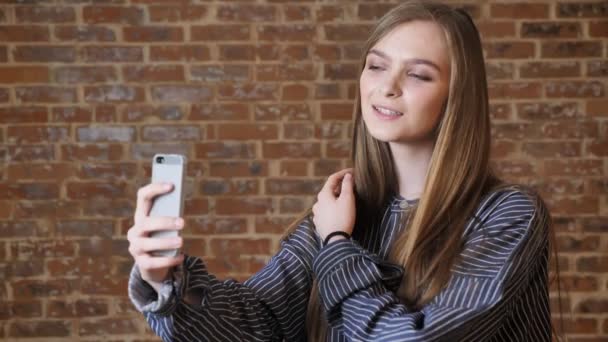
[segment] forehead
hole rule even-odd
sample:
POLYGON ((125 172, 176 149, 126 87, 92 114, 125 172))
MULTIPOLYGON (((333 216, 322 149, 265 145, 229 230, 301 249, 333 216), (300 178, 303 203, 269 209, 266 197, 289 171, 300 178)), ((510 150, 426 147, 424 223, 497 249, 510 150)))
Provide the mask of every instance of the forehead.
POLYGON ((437 23, 430 21, 419 21, 418 20, 401 24, 393 29, 378 41, 372 48, 380 50, 386 54, 392 59, 398 60, 415 59, 426 59, 442 67, 441 69, 446 70, 449 65, 449 52, 447 42, 443 30, 437 23))

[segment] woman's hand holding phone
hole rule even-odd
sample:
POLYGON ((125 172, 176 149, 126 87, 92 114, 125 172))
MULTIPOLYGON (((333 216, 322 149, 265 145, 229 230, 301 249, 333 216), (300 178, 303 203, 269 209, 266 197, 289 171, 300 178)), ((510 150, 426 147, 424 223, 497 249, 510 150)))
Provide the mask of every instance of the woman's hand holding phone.
POLYGON ((171 230, 180 231, 184 226, 183 218, 167 217, 153 217, 149 216, 150 211, 155 197, 173 191, 173 185, 165 183, 152 183, 140 188, 137 193, 137 203, 134 218, 134 224, 129 230, 127 235, 129 243, 129 252, 133 257, 143 279, 158 290, 158 286, 169 277, 171 268, 182 263, 184 259, 184 255, 180 254, 174 257, 160 256, 154 256, 151 252, 159 250, 169 250, 181 248, 183 241, 182 236, 178 236, 169 238, 159 237, 151 237, 155 232, 171 230))

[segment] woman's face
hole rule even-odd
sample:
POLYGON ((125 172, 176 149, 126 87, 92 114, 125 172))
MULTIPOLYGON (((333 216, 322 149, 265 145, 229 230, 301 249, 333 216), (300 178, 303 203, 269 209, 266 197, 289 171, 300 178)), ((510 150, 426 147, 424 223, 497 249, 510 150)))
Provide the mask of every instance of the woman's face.
POLYGON ((441 28, 438 24, 428 21, 412 21, 398 26, 386 35, 370 49, 366 57, 366 63, 360 78, 360 94, 363 119, 371 135, 376 139, 387 142, 419 142, 433 139, 432 132, 437 124, 448 95, 450 70, 448 46, 441 28))

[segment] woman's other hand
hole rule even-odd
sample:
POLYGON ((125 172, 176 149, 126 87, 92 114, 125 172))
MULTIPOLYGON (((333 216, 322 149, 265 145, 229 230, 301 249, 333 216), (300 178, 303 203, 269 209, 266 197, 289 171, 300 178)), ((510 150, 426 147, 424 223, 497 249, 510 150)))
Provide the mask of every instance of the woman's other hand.
MULTIPOLYGON (((351 168, 334 173, 330 176, 317 196, 317 202, 312 206, 314 224, 323 242, 327 235, 336 231, 342 231, 351 235, 354 227, 356 212, 353 177, 351 168)), ((335 236, 331 240, 345 238, 342 236, 335 236)))

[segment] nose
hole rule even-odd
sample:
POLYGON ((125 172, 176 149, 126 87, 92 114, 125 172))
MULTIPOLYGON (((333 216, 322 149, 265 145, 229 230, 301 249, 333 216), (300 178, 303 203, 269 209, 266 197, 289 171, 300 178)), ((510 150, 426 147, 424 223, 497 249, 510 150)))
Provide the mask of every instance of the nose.
POLYGON ((398 77, 393 76, 388 78, 387 78, 380 88, 381 95, 391 98, 400 96, 402 93, 398 80, 398 77))

